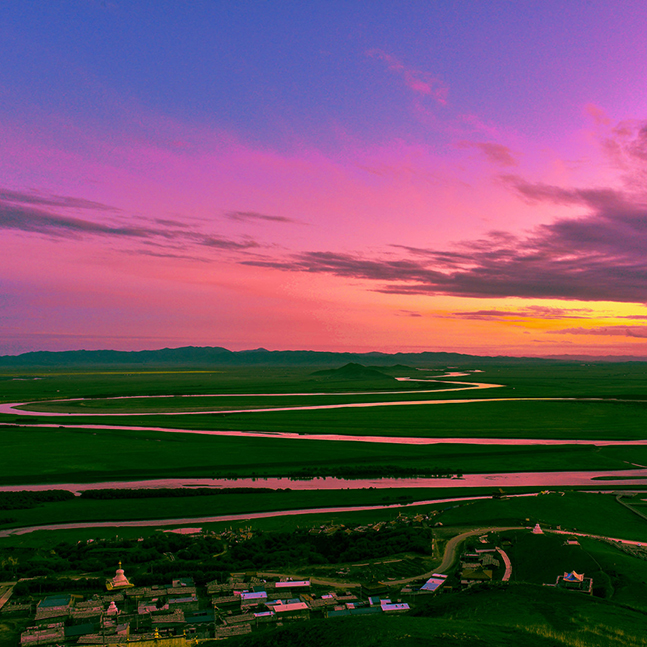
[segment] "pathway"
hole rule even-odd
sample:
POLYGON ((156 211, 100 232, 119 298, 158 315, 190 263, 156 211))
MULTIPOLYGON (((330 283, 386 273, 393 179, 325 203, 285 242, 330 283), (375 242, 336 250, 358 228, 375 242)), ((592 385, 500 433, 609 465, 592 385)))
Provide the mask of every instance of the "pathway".
POLYGON ((506 552, 501 549, 500 547, 496 547, 497 552, 499 553, 503 560, 505 565, 505 572, 502 578, 502 581, 509 581, 511 576, 512 571, 512 567, 511 562, 506 552))

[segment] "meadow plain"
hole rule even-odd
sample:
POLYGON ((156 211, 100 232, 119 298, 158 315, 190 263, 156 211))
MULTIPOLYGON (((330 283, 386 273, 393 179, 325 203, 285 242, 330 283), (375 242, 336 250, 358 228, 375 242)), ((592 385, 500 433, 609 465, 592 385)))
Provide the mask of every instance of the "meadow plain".
POLYGON ((78 412, 83 408, 94 415, 86 417, 44 416, 20 414, 0 415, 0 433, 6 450, 0 458, 0 481, 6 485, 101 480, 201 476, 347 476, 386 473, 394 474, 463 473, 626 469, 647 463, 647 446, 578 444, 534 445, 532 440, 599 441, 643 440, 647 423, 647 371, 643 363, 580 365, 554 363, 550 365, 467 367, 427 370, 398 366, 346 372, 303 368, 264 367, 181 370, 5 370, 0 377, 0 403, 28 402, 23 408, 78 412), (389 406, 258 412, 254 409, 324 403, 383 403, 389 406), (397 444, 397 438, 481 438, 485 444, 397 444), (196 409, 213 407, 214 403, 246 410, 238 413, 195 414, 196 409), (203 431, 241 432, 240 437, 158 431, 154 428, 203 431), (467 388, 455 382, 503 385, 488 389, 442 391, 448 388, 467 388), (492 443, 497 439, 528 439, 528 444, 513 446, 492 443), (395 381, 394 377, 435 378, 436 382, 395 381), (396 443, 360 442, 363 438, 384 436, 396 443), (424 404, 390 405, 390 401, 423 400, 424 404), (358 440, 316 440, 330 434, 358 440), (437 377, 449 372, 467 373, 459 377, 437 377), (457 397, 470 402, 448 403, 457 397), (160 415, 160 409, 177 415, 160 415))
MULTIPOLYGON (((647 368, 641 363, 588 365, 558 363, 416 368, 398 365, 370 367, 349 364, 338 368, 288 367, 202 368, 45 369, 7 370, 0 376, 1 402, 24 403, 23 409, 79 413, 82 409, 93 415, 77 417, 13 414, 0 416, 0 436, 5 450, 0 457, 0 486, 83 483, 153 479, 275 477, 306 479, 328 476, 362 479, 370 478, 529 472, 605 471, 634 469, 647 463, 647 445, 595 445, 586 441, 643 440, 647 421, 647 368), (397 444, 398 437, 482 439, 484 444, 397 444), (275 411, 271 408, 322 404, 385 404, 355 408, 275 411), (240 413, 195 414, 214 405, 236 408, 240 413), (583 444, 533 444, 546 439, 581 440, 583 444), (387 436, 395 442, 360 442, 361 438, 387 436), (318 440, 317 436, 332 434, 359 440, 318 440), (526 439, 521 445, 496 444, 496 439, 526 439), (243 432, 238 437, 191 432, 243 432), (392 404, 404 400, 422 401, 418 404, 392 404), (188 434, 154 429, 178 429, 188 434), (287 432, 299 437, 280 437, 287 432)), ((325 505, 377 505, 454 496, 492 495, 498 488, 455 488, 445 479, 433 488, 327 490, 289 491, 169 500, 69 501, 44 504, 35 509, 17 510, 7 516, 5 527, 80 521, 150 519, 316 508, 325 505)), ((632 476, 632 490, 642 489, 646 480, 632 476)), ((599 481, 599 490, 613 490, 613 480, 599 481)), ((524 488, 507 488, 506 493, 523 492, 524 488)))
MULTIPOLYGON (((647 445, 613 444, 629 440, 644 441, 647 424, 647 365, 639 363, 616 364, 532 363, 438 366, 424 370, 403 366, 349 367, 233 367, 203 368, 5 369, 0 376, 0 404, 21 403, 22 409, 0 414, 0 486, 71 485, 80 493, 84 484, 152 479, 279 477, 310 481, 311 491, 294 488, 195 492, 188 496, 172 492, 106 494, 106 498, 70 496, 14 505, 10 494, 0 494, 0 553, 30 555, 26 564, 41 564, 45 574, 51 547, 61 542, 138 541, 178 526, 195 525, 212 532, 246 532, 251 527, 256 536, 281 537, 323 526, 350 530, 364 524, 400 524, 402 516, 426 518, 436 543, 433 555, 391 548, 389 561, 342 565, 349 578, 391 578, 435 567, 452 538, 475 529, 541 527, 580 534, 580 553, 563 547, 562 534, 538 538, 521 530, 507 533, 515 573, 507 589, 487 585, 478 591, 457 592, 420 605, 408 619, 385 617, 372 626, 373 640, 366 637, 361 618, 326 624, 308 622, 308 632, 292 627, 247 637, 243 645, 299 645, 315 636, 340 645, 355 635, 357 645, 424 644, 432 634, 452 645, 484 644, 642 645, 646 585, 645 561, 600 537, 647 543, 647 526, 640 493, 647 479, 633 476, 622 497, 612 476, 595 481, 595 493, 560 486, 543 495, 534 487, 457 488, 443 478, 436 487, 317 490, 317 477, 332 476, 350 479, 472 474, 632 470, 647 465, 647 445), (582 601, 540 586, 569 565, 595 573, 598 599, 582 601), (333 404, 339 408, 288 409, 333 404), (430 444, 406 444, 416 437, 430 444), (15 535, 30 526, 43 529, 15 535), (239 435, 213 435, 209 432, 231 432, 239 435), (448 443, 433 443, 434 439, 454 439, 448 443), (502 444, 519 438, 519 445, 502 444)), ((285 572, 285 551, 276 554, 276 566, 286 575, 337 577, 337 566, 295 561, 285 572)), ((249 555, 244 568, 257 569, 273 564, 271 553, 257 563, 249 555)), ((209 568, 234 568, 237 563, 215 556, 209 568)), ((195 562, 179 560, 174 566, 192 572, 195 562)), ((110 570, 106 563, 98 572, 100 577, 110 570)))

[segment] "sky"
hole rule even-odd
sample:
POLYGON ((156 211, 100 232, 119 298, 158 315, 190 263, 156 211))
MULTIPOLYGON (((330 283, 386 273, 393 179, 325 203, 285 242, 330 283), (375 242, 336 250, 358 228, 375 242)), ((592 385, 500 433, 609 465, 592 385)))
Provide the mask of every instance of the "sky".
POLYGON ((336 2, 61 0, 55 3, 23 0, 0 5, 0 355, 42 350, 105 349, 133 350, 186 346, 388 352, 447 351, 486 355, 541 356, 570 354, 647 356, 647 5, 641 1, 616 2, 591 0, 336 2))

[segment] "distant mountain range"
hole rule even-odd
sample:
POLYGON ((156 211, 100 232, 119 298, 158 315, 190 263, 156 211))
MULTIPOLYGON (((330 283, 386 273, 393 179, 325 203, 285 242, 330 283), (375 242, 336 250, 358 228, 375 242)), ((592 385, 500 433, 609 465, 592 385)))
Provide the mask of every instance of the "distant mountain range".
POLYGON ((395 364, 434 367, 486 365, 507 365, 535 363, 543 364, 561 362, 626 362, 630 361, 645 362, 647 357, 627 356, 556 355, 543 358, 530 357, 484 356, 442 352, 394 353, 371 352, 367 353, 325 352, 304 350, 294 351, 269 351, 263 348, 241 351, 231 351, 222 347, 187 347, 140 351, 86 350, 53 352, 49 351, 30 352, 14 356, 10 355, 0 356, 0 367, 85 367, 89 366, 122 367, 162 366, 167 367, 209 367, 213 366, 234 367, 254 366, 337 367, 350 363, 378 366, 391 366, 395 364))
MULTIPOLYGON (((254 366, 337 367, 350 363, 356 363, 375 366, 389 366, 396 364, 431 367, 464 366, 495 364, 550 363, 569 361, 582 361, 582 358, 571 356, 546 359, 497 356, 479 356, 456 353, 437 352, 399 353, 388 354, 379 352, 359 353, 342 353, 301 350, 297 351, 271 351, 261 348, 253 350, 233 351, 220 347, 187 347, 140 351, 86 350, 53 352, 47 351, 30 352, 14 356, 0 356, 0 367, 15 368, 40 367, 134 367, 153 366, 176 367, 234 367, 254 366)), ((603 361, 604 358, 589 358, 589 361, 603 361)))

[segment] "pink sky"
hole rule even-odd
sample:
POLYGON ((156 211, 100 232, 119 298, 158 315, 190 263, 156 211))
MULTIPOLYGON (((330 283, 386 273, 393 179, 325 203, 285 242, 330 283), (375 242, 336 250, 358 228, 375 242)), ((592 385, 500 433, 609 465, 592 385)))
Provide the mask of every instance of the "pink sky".
MULTIPOLYGON (((346 69, 327 63, 326 74, 311 79, 297 63, 281 77, 269 66, 262 88, 249 79, 267 64, 253 52, 235 50, 242 73, 232 77, 220 58, 209 69, 223 83, 188 95, 184 104, 176 96, 162 97, 163 89, 185 78, 169 62, 152 81, 138 56, 154 55, 153 32, 145 32, 138 55, 113 52, 121 77, 108 68, 109 44, 78 39, 74 48, 63 41, 63 27, 47 15, 39 17, 44 39, 34 44, 16 19, 5 29, 33 72, 55 65, 49 88, 22 71, 0 75, 0 192, 0 353, 89 348, 137 349, 187 345, 215 345, 230 348, 411 351, 420 350, 519 355, 584 354, 647 355, 647 105, 635 88, 642 72, 624 59, 644 27, 645 12, 633 6, 635 27, 601 53, 590 41, 557 65, 565 40, 538 54, 538 69, 528 68, 544 93, 535 102, 499 85, 480 95, 472 63, 495 75, 523 75, 522 63, 502 63, 494 49, 478 64, 464 52, 434 59, 423 42, 413 45, 394 28, 389 38, 342 15, 350 29, 343 43, 346 69), (614 72, 617 80, 604 103, 600 88, 614 72), (599 77, 590 78, 583 54, 598 62, 599 77), (543 67, 564 70, 563 78, 541 76, 543 67), (225 94, 240 95, 238 107, 223 105, 225 94), (322 85, 331 93, 314 100, 322 85), (545 124, 536 113, 542 100, 545 124), (201 101, 215 106, 200 113, 201 101)), ((123 35, 122 47, 137 40, 125 30, 121 7, 106 12, 93 8, 83 18, 91 28, 99 21, 123 35)), ((176 46, 178 58, 207 54, 209 41, 197 39, 193 53, 176 46)), ((445 14, 446 26, 467 42, 470 31, 445 14)), ((580 27, 591 38, 602 25, 589 15, 580 27)), ((548 32, 554 17, 549 10, 536 9, 548 32)), ((288 38, 284 48, 295 56, 304 45, 288 38)), ((289 25, 276 18, 274 45, 289 25)), ((335 56, 313 51, 310 66, 335 56)), ((179 28, 190 39, 192 27, 179 16, 179 28)), ((248 28, 243 15, 232 29, 248 28)), ((330 33, 329 46, 341 35, 330 33)))

